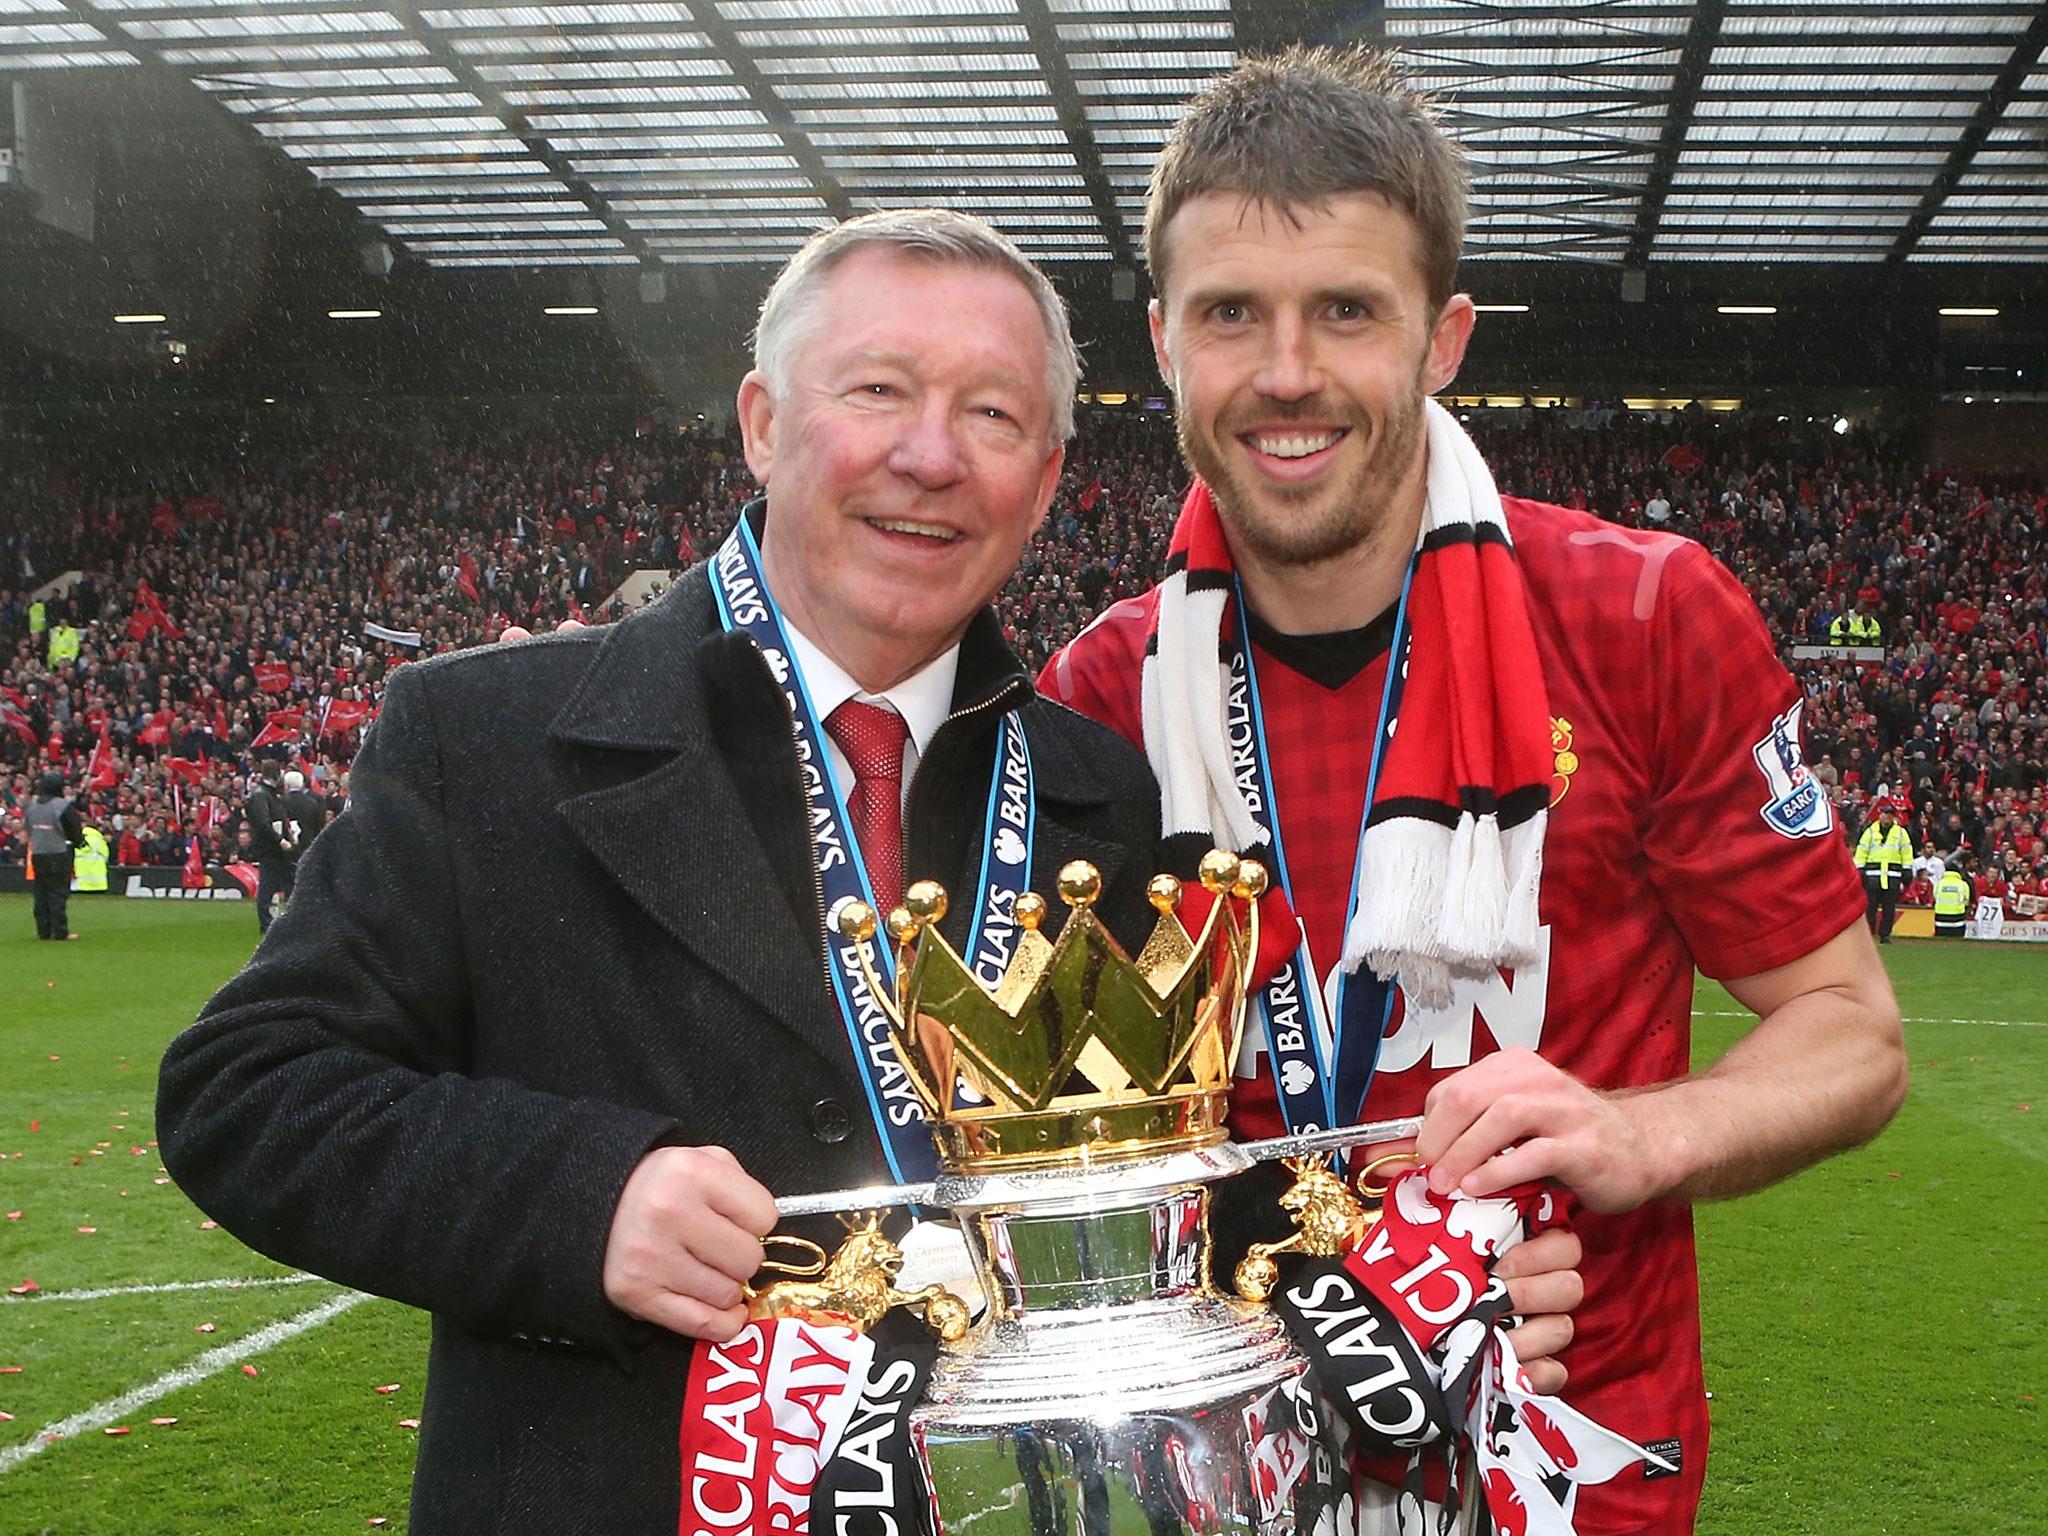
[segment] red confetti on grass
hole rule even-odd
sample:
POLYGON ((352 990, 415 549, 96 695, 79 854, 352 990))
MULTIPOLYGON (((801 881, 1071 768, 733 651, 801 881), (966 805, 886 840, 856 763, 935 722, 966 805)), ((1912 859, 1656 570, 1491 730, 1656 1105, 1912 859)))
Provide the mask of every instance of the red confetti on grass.
POLYGON ((6 1213, 6 1219, 10 1221, 20 1221, 23 1217, 24 1212, 20 1210, 17 1210, 6 1213))
POLYGON ((210 1334, 216 1331, 216 1324, 209 1322, 203 1322, 195 1326, 195 1330, 203 1334, 210 1334))
POLYGON ((134 1156, 143 1156, 147 1155, 148 1148, 141 1146, 132 1146, 129 1153, 134 1156))
POLYGON ((253 1378, 259 1375, 258 1368, 251 1364, 244 1364, 241 1368, 243 1374, 253 1378))
POLYGON ((76 1229, 78 1233, 86 1235, 95 1234, 98 1230, 96 1226, 81 1226, 76 1229))
POLYGON ((17 1295, 25 1295, 35 1293, 42 1288, 32 1279, 26 1279, 19 1284, 10 1288, 10 1294, 17 1295))
POLYGON ((13 1414, 2 1411, 0 1411, 0 1422, 13 1422, 14 1418, 13 1414))
POLYGON ((153 1185, 160 1186, 168 1185, 171 1181, 168 1176, 160 1176, 153 1179, 153 1185))
POLYGON ((8 1365, 4 1366, 0 1366, 0 1374, 21 1374, 25 1368, 19 1365, 8 1365))
POLYGON ((391 1383, 378 1386, 373 1390, 380 1395, 391 1395, 401 1390, 402 1383, 391 1383))
POLYGON ((126 1436, 132 1434, 132 1427, 124 1425, 108 1426, 102 1431, 106 1435, 112 1437, 126 1436))
POLYGON ((366 1522, 369 1527, 378 1528, 385 1526, 388 1522, 387 1517, 368 1517, 366 1522))
POLYGON ((41 1127, 39 1119, 32 1119, 29 1124, 29 1129, 31 1133, 39 1132, 41 1127))
POLYGON ((164 1427, 176 1425, 179 1421, 175 1415, 151 1418, 151 1425, 155 1427, 164 1427))
POLYGON ((398 1420, 398 1427, 409 1430, 416 1430, 420 1428, 421 1421, 413 1418, 398 1420))
POLYGON ((218 1223, 211 1219, 205 1219, 199 1225, 199 1230, 214 1230, 218 1228, 218 1223))

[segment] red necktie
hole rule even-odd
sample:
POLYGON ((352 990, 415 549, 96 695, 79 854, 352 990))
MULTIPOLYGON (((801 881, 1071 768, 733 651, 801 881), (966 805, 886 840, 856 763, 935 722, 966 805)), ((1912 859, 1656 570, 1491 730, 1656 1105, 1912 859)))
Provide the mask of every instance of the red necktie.
POLYGON ((825 726, 851 763, 855 783, 846 807, 862 852, 877 906, 884 915, 903 901, 902 769, 909 728, 904 719, 892 709, 848 699, 830 714, 825 726))

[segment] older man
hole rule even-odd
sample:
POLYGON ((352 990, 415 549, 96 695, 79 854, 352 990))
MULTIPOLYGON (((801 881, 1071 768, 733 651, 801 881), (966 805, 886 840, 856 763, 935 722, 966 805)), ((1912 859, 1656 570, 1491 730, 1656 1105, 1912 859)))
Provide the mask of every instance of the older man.
MULTIPOLYGON (((1433 1186, 1485 1196, 1525 1180, 1554 1179, 1584 1199, 1585 1303, 1553 1380, 1570 1371, 1567 1399, 1662 1457, 1579 1494, 1580 1533, 1690 1530, 1708 1439, 1689 1201, 1751 1190, 1875 1133, 1900 1102, 1905 1076, 1899 1018, 1825 794, 1802 764, 1799 697, 1747 595, 1697 544, 1499 495, 1469 438, 1430 398, 1458 373, 1475 312, 1455 283, 1464 218, 1462 166, 1428 109, 1372 54, 1319 50, 1248 62, 1196 101, 1165 147, 1146 211, 1154 344, 1197 484, 1184 508, 1161 589, 1113 608, 1049 666, 1043 686, 1145 746, 1160 776, 1165 828, 1265 848, 1303 929, 1263 1013, 1316 1005, 1318 1029, 1249 1029, 1231 1116, 1238 1134, 1420 1111, 1433 1186), (1719 978, 1761 1021, 1710 1070, 1688 1070, 1694 965, 1719 978)), ((1538 1352, 1570 1338, 1570 1290, 1548 1277, 1517 1304, 1551 1314, 1538 1352)))
MULTIPOLYGON (((399 671, 352 774, 352 804, 306 855, 295 895, 252 961, 164 1058, 159 1126, 170 1170, 228 1229, 279 1259, 434 1311, 434 1335, 412 1516, 420 1531, 674 1532, 684 1511, 677 1434, 694 1341, 729 1338, 775 1217, 771 1195, 914 1174, 930 1147, 912 1095, 825 926, 843 897, 897 898, 907 868, 965 892, 1003 881, 1045 889, 1062 861, 1086 856, 1105 870, 1105 900, 1138 921, 1157 823, 1156 792, 1140 756, 1102 728, 1038 700, 987 606, 1048 508, 1070 430, 1076 361, 1061 304, 1042 276, 992 229, 959 215, 917 211, 860 218, 822 235, 791 261, 767 297, 739 407, 749 464, 768 491, 713 560, 625 623, 432 659, 399 671), (997 772, 1031 785, 1020 825, 989 789, 997 772)), ((962 899, 947 924, 958 943, 1001 916, 962 899)))

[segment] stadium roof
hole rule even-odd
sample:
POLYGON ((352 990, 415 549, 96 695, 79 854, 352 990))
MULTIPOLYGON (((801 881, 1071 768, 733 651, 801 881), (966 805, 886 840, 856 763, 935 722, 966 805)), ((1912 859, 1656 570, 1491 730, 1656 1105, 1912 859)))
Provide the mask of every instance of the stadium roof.
POLYGON ((0 72, 172 70, 418 259, 433 266, 656 266, 779 262, 822 222, 870 208, 934 202, 983 212, 1042 260, 1136 266, 1145 176, 1167 129, 1191 90, 1247 53, 1301 39, 1384 43, 1443 101, 1474 170, 1469 258, 1651 266, 1708 261, 1839 264, 2034 263, 2048 255, 2048 9, 2032 0, 1622 0, 1569 5, 1537 0, 1393 0, 1340 6, 1300 0, 684 0, 667 3, 414 6, 373 0, 0 0, 0 72))

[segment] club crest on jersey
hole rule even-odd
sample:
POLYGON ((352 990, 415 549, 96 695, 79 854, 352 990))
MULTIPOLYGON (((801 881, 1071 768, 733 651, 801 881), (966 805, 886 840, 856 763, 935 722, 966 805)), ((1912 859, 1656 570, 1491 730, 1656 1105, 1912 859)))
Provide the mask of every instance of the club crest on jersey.
POLYGON ((1562 717, 1551 717, 1551 745, 1553 752, 1553 772, 1550 783, 1549 805, 1554 808, 1568 792, 1572 776, 1579 770, 1581 760, 1574 748, 1574 727, 1570 721, 1562 717))
POLYGON ((1771 797, 1758 811, 1769 826, 1781 835, 1793 839, 1826 835, 1834 828, 1832 809, 1824 788, 1804 763, 1799 739, 1803 700, 1773 720, 1769 733, 1753 747, 1753 758, 1765 778, 1771 797))

